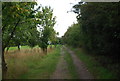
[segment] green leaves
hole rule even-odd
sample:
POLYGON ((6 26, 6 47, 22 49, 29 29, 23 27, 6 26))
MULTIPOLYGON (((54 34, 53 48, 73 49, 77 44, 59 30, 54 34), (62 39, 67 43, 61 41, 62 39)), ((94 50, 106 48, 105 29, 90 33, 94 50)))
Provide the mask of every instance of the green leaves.
POLYGON ((78 45, 82 44, 82 46, 88 50, 97 54, 105 54, 109 55, 115 53, 117 56, 120 49, 120 46, 118 45, 120 42, 117 41, 120 41, 119 35, 120 33, 120 29, 118 25, 120 25, 118 22, 119 20, 118 9, 119 3, 91 3, 85 2, 87 3, 79 3, 74 6, 73 5, 74 11, 74 12, 78 14, 77 18, 78 22, 78 24, 80 24, 81 25, 77 27, 79 28, 77 29, 75 25, 72 26, 68 29, 63 38, 67 44, 74 46, 80 46, 78 45), (75 31, 78 30, 80 30, 79 31, 75 31))
POLYGON ((53 17, 53 9, 52 11, 51 7, 49 7, 45 6, 44 8, 43 6, 41 11, 37 11, 39 12, 36 14, 37 19, 37 23, 41 26, 39 28, 43 29, 41 30, 41 34, 40 38, 39 38, 41 42, 39 42, 39 46, 44 49, 47 49, 48 43, 48 41, 53 41, 55 38, 56 33, 54 29, 53 28, 55 24, 55 17, 53 17))
POLYGON ((80 30, 79 26, 81 25, 78 24, 75 24, 71 25, 65 34, 63 38, 64 42, 68 44, 69 45, 76 47, 81 45, 80 42, 81 38, 80 37, 80 30))
POLYGON ((3 31, 2 35, 3 37, 3 46, 5 49, 8 45, 10 46, 19 44, 26 45, 26 44, 30 46, 31 47, 35 47, 33 46, 38 45, 42 48, 45 48, 46 50, 48 43, 48 41, 52 41, 56 39, 56 33, 54 29, 53 28, 56 22, 55 19, 55 17, 53 17, 53 9, 52 11, 51 7, 46 7, 48 6, 43 7, 39 6, 38 8, 34 9, 34 6, 37 4, 33 2, 25 2, 21 3, 19 2, 15 2, 13 3, 9 2, 7 3, 3 3, 3 19, 2 17, 3 23, 2 29, 3 31), (17 21, 20 20, 19 22, 17 21), (11 41, 11 45, 10 43, 11 41), (9 13, 6 13, 7 12, 9 13), (38 27, 39 26, 41 27, 38 27))
MULTIPOLYGON (((3 23, 2 30, 3 42, 2 40, 3 44, 3 48, 7 47, 10 43, 8 42, 13 41, 15 43, 20 43, 25 41, 26 39, 26 41, 29 40, 25 38, 28 38, 26 34, 31 31, 31 26, 33 26, 33 28, 37 28, 36 27, 36 24, 33 23, 36 21, 33 21, 35 20, 27 16, 31 15, 31 11, 32 12, 34 7, 33 6, 37 3, 32 2, 34 3, 30 3, 24 2, 25 3, 15 2, 7 2, 9 3, 4 3, 2 4, 4 7, 2 11, 4 12, 2 12, 3 18, 2 16, 3 23), (17 21, 20 20, 19 22, 17 21)), ((38 29, 35 29, 35 31, 36 30, 38 29)))

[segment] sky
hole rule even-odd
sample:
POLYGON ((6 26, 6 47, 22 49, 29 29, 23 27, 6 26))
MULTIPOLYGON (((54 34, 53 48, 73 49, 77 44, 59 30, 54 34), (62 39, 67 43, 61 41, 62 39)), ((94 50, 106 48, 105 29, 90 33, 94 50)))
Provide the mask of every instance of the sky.
POLYGON ((59 36, 57 37, 59 37, 63 36, 66 31, 67 31, 68 27, 72 25, 72 24, 77 22, 76 17, 78 15, 73 12, 69 12, 67 11, 71 11, 73 5, 77 4, 80 0, 37 0, 38 5, 41 4, 43 6, 51 6, 51 7, 53 10, 53 15, 56 16, 56 23, 54 27, 55 31, 58 32, 59 32, 59 36))

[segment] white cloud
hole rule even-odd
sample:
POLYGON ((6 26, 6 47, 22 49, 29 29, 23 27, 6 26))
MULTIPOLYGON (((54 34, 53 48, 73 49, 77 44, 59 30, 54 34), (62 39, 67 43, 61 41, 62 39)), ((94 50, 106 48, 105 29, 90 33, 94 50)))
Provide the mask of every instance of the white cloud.
POLYGON ((53 10, 54 17, 55 16, 58 18, 56 20, 57 22, 54 28, 58 33, 59 31, 59 35, 60 37, 64 35, 64 34, 67 30, 68 27, 72 24, 74 23, 72 22, 76 22, 76 14, 72 12, 67 13, 67 11, 70 11, 73 5, 73 4, 74 4, 76 4, 78 1, 81 1, 79 0, 37 0, 38 4, 41 4, 43 6, 51 6, 51 7, 53 10), (73 3, 72 5, 69 3, 73 3))

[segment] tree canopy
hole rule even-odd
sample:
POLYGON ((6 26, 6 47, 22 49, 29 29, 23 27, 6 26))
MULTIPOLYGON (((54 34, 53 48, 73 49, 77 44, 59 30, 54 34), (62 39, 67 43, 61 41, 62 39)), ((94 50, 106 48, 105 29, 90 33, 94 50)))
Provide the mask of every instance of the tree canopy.
POLYGON ((120 44, 119 46, 120 40, 120 30, 119 25, 120 25, 119 21, 120 17, 119 14, 118 9, 120 5, 119 3, 87 3, 84 3, 80 2, 72 7, 76 10, 73 11, 78 14, 77 19, 79 25, 72 25, 65 34, 63 38, 68 45, 75 46, 81 46, 85 48, 87 50, 97 54, 111 55, 114 54, 114 56, 118 56, 120 52, 120 44), (76 43, 78 44, 75 44, 76 43))

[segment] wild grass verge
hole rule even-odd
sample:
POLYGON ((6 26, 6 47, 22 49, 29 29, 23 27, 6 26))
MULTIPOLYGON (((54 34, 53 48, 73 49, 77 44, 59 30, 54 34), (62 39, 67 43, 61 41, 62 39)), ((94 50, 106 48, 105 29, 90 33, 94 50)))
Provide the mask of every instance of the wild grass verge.
POLYGON ((48 53, 47 55, 43 54, 44 53, 40 51, 42 50, 37 48, 30 50, 32 49, 29 49, 18 51, 13 54, 9 53, 5 54, 6 62, 7 62, 8 70, 7 74, 6 79, 48 79, 49 77, 54 71, 56 67, 56 65, 60 55, 59 56, 60 48, 59 50, 60 46, 56 47, 58 48, 50 49, 48 49, 48 53))
POLYGON ((74 51, 75 51, 75 53, 79 58, 80 60, 84 62, 89 71, 94 75, 95 79, 116 79, 117 78, 116 75, 106 68, 103 67, 103 65, 102 67, 98 61, 96 61, 94 56, 88 54, 81 49, 71 48, 70 49, 74 51))

